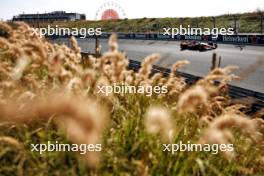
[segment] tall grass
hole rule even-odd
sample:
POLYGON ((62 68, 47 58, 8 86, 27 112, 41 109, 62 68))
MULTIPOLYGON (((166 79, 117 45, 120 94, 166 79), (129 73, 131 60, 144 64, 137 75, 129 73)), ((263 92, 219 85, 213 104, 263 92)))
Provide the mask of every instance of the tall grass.
POLYGON ((176 70, 186 65, 188 61, 179 61, 173 65, 170 77, 163 77, 162 73, 151 74, 152 64, 159 60, 159 55, 155 54, 146 57, 142 63, 141 69, 137 72, 128 69, 128 61, 124 54, 118 51, 117 37, 113 34, 109 40, 109 51, 105 53, 99 58, 90 57, 88 62, 83 66, 79 47, 75 39, 71 39, 72 49, 62 45, 52 44, 32 33, 31 29, 24 23, 18 23, 13 28, 4 23, 0 23, 0 28, 6 32, 6 38, 0 38, 0 136, 0 175, 263 175, 264 171, 262 166, 264 162, 263 139, 264 122, 261 118, 261 112, 248 117, 244 112, 245 106, 241 104, 234 104, 226 94, 226 84, 237 77, 231 73, 235 66, 230 66, 213 70, 204 78, 191 86, 187 86, 184 79, 176 75, 176 70), (31 151, 30 144, 47 143, 47 141, 58 141, 62 143, 102 143, 103 150, 99 153, 91 152, 81 156, 73 152, 46 152, 42 154, 31 151), (163 151, 162 144, 167 143, 179 143, 180 141, 201 144, 220 144, 233 143, 235 148, 234 152, 222 152, 215 154, 208 152, 178 152, 174 154, 163 151), (137 86, 146 86, 165 85, 169 88, 166 94, 154 94, 150 97, 143 94, 112 94, 108 96, 98 93, 98 85, 112 85, 123 84, 137 86), (216 86, 215 81, 220 82, 216 86))

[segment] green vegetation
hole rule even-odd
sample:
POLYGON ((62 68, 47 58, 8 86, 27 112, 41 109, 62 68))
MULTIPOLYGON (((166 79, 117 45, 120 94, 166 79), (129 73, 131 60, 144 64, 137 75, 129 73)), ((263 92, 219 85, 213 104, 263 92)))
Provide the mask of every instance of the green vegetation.
MULTIPOLYGON (((63 27, 75 27, 79 28, 84 27, 88 28, 91 27, 102 27, 103 31, 112 32, 157 32, 160 31, 161 33, 163 28, 173 27, 177 27, 181 24, 186 27, 189 25, 192 27, 203 27, 214 28, 214 21, 212 17, 201 17, 193 18, 187 17, 185 18, 151 18, 133 19, 129 19, 110 21, 88 21, 66 22, 56 22, 56 25, 63 27)), ((244 33, 260 33, 260 22, 261 16, 256 12, 252 12, 254 13, 235 14, 216 16, 215 19, 215 27, 219 28, 223 28, 234 27, 234 17, 238 20, 237 24, 239 32, 244 33)), ((41 26, 45 26, 49 24, 41 24, 41 26)), ((55 26, 55 23, 51 24, 55 26)))
MULTIPOLYGON (((165 102, 142 96, 125 96, 121 102, 119 107, 115 109, 111 116, 111 120, 104 135, 102 155, 100 163, 94 168, 87 168, 84 161, 79 157, 77 153, 69 152, 46 152, 41 155, 37 152, 30 152, 30 144, 43 143, 47 143, 47 141, 58 141, 61 143, 67 143, 69 142, 61 131, 54 127, 51 119, 48 123, 40 123, 28 126, 28 125, 19 126, 10 124, 1 125, 1 136, 6 135, 11 136, 22 142, 24 149, 18 149, 4 143, 0 144, 0 162, 1 166, 0 171, 0 175, 13 176, 19 173, 23 173, 28 176, 45 175, 142 175, 221 175, 247 175, 262 176, 264 172, 262 165, 263 155, 263 151, 259 145, 249 143, 246 139, 236 134, 236 139, 234 144, 237 155, 233 160, 229 160, 221 153, 215 155, 208 152, 178 152, 173 155, 168 152, 163 152, 162 144, 165 143, 157 136, 149 135, 144 128, 144 115, 149 104, 161 104, 169 108, 173 108, 165 102)), ((172 143, 187 142, 188 141, 195 142, 204 129, 199 127, 198 115, 179 116, 174 110, 173 120, 176 122, 172 124, 177 130, 177 135, 172 143)))

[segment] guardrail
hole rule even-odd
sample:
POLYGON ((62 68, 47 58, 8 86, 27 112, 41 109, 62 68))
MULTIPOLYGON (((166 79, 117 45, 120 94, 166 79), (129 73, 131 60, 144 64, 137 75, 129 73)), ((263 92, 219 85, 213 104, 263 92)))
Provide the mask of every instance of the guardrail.
MULTIPOLYGON (((232 85, 228 85, 228 92, 230 97, 234 99, 241 99, 248 98, 254 103, 252 103, 249 111, 247 112, 250 113, 254 113, 264 108, 264 93, 262 93, 246 89, 232 85)), ((193 84, 203 77, 201 77, 190 74, 182 72, 177 72, 178 75, 184 78, 185 78, 187 84, 193 84)), ((155 65, 153 65, 152 69, 152 73, 156 73, 159 72, 163 73, 164 76, 168 76, 170 74, 171 70, 167 68, 160 67, 155 65)), ((139 70, 141 66, 141 62, 133 60, 129 60, 129 69, 131 69, 135 71, 138 71, 139 70)), ((87 56, 90 54, 88 53, 82 53, 83 56, 87 56)))

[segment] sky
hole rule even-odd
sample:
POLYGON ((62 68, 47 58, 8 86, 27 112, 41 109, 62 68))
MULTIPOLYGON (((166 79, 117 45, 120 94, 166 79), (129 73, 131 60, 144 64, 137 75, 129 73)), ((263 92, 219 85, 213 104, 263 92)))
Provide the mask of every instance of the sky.
POLYGON ((231 13, 248 12, 253 11, 257 9, 264 9, 264 0, 163 0, 159 1, 149 0, 1 0, 0 13, 0 20, 5 20, 12 19, 13 16, 23 13, 42 13, 61 10, 68 12, 72 12, 85 13, 88 20, 94 20, 97 12, 100 6, 107 2, 114 2, 118 4, 124 11, 127 18, 160 17, 183 17, 206 16, 220 15, 222 14, 231 13))

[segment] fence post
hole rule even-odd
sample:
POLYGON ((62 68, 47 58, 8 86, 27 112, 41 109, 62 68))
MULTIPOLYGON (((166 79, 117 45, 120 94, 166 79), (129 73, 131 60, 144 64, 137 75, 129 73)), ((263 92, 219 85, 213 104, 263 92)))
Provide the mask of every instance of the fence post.
POLYGON ((213 24, 213 28, 216 28, 216 17, 212 17, 213 24))
POLYGON ((221 55, 218 59, 218 69, 221 65, 221 55))
POLYGON ((260 17, 260 33, 263 34, 263 21, 264 15, 264 11, 260 9, 259 10, 258 8, 257 13, 260 17))
POLYGON ((237 15, 233 15, 234 25, 234 30, 236 35, 238 32, 238 23, 237 25, 239 18, 237 15))
POLYGON ((100 50, 99 41, 97 36, 95 36, 95 55, 96 57, 100 55, 100 50))
POLYGON ((216 63, 217 59, 216 55, 217 57, 216 53, 213 53, 212 57, 212 61, 211 70, 214 70, 216 67, 216 63))
POLYGON ((263 11, 260 16, 260 33, 263 34, 263 11))

